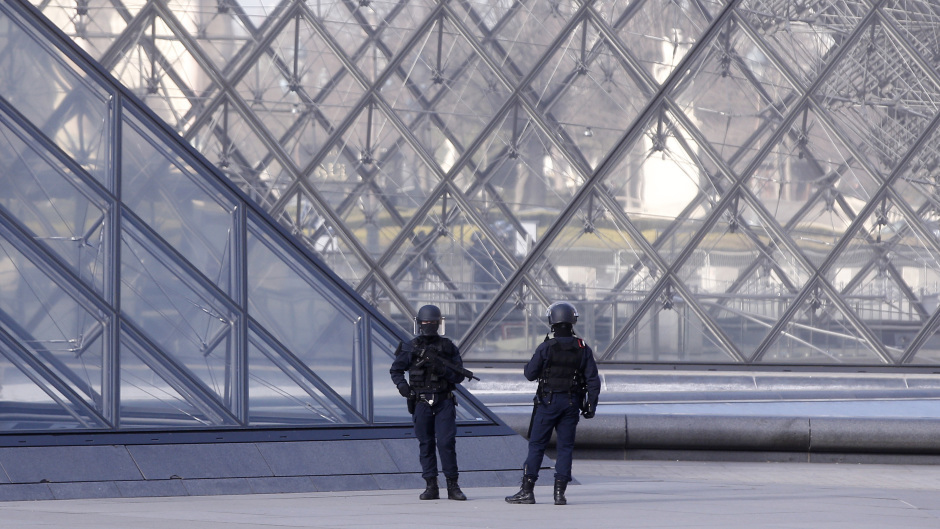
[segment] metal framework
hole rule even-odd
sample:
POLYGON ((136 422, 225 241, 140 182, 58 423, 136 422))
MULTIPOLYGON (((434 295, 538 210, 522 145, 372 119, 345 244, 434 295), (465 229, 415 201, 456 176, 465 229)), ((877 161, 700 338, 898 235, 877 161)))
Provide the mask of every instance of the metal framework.
MULTIPOLYGON (((0 427, 6 444, 16 434, 43 432, 90 434, 126 435, 147 431, 209 430, 229 440, 233 431, 291 428, 367 430, 378 427, 410 429, 411 418, 392 384, 373 384, 373 372, 387 373, 396 344, 410 336, 373 308, 136 98, 26 2, 0 3, 0 152, 5 160, 0 191, 0 427)), ((476 400, 459 389, 461 424, 496 428, 499 424, 476 400)))
POLYGON ((442 305, 469 360, 525 359, 545 333, 544 308, 553 300, 568 299, 582 311, 579 327, 603 361, 682 364, 935 365, 940 358, 938 299, 940 290, 940 208, 937 176, 940 30, 940 6, 929 0, 400 0, 140 0, 33 0, 36 7, 150 107, 383 314, 403 324, 426 301, 442 305))

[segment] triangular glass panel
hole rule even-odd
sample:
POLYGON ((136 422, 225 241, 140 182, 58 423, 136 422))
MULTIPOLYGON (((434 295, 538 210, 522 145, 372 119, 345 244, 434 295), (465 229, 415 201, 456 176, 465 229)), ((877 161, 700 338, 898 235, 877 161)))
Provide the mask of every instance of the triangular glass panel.
POLYGON ((408 52, 398 67, 396 73, 380 86, 382 96, 414 133, 430 153, 438 149, 431 127, 457 146, 467 146, 508 97, 509 91, 500 85, 495 74, 491 72, 479 58, 470 42, 456 29, 454 22, 446 17, 439 17, 420 37, 420 41, 408 52))
POLYGON ((121 9, 126 9, 127 17, 114 16, 113 11, 108 9, 93 9, 86 1, 84 7, 80 3, 32 2, 46 17, 62 30, 81 48, 99 62, 120 34, 126 30, 128 23, 132 16, 136 14, 143 5, 134 3, 125 3, 121 9))
POLYGON ((97 339, 107 325, 107 320, 78 287, 68 285, 68 278, 59 278, 50 274, 50 266, 42 262, 42 257, 27 249, 33 258, 23 253, 5 229, 0 229, 0 258, 4 271, 4 295, 0 297, 0 328, 18 340, 24 350, 40 361, 92 409, 101 406, 101 370, 103 354, 102 342, 97 339))
POLYGON ((854 218, 854 212, 836 199, 840 197, 835 190, 822 192, 802 210, 803 214, 787 227, 788 233, 793 241, 814 266, 819 267, 829 256, 839 241, 846 233, 854 218))
POLYGON ((705 0, 693 2, 677 2, 673 0, 650 0, 643 2, 625 2, 618 0, 598 0, 592 4, 593 8, 620 38, 637 63, 646 69, 647 76, 659 84, 663 83, 689 51, 712 24, 714 19, 727 2, 723 0, 705 0))
POLYGON ((274 141, 294 145, 291 149, 296 164, 301 167, 306 165, 317 153, 321 145, 325 145, 329 136, 363 95, 364 89, 346 69, 343 62, 312 27, 307 19, 297 16, 272 39, 269 47, 250 68, 246 68, 242 77, 234 80, 236 90, 257 118, 270 133, 274 141), (295 29, 298 37, 295 41, 295 29))
POLYGON ((484 309, 515 270, 517 260, 523 258, 516 244, 517 229, 511 224, 497 221, 488 226, 493 240, 457 207, 441 199, 439 207, 432 208, 424 222, 414 229, 414 234, 385 265, 386 273, 395 283, 399 292, 418 306, 439 301, 454 303, 454 311, 449 315, 448 330, 454 336, 460 336, 484 309))
POLYGON ((443 81, 444 87, 427 105, 430 115, 420 126, 414 128, 415 135, 446 172, 458 157, 463 154, 469 146, 473 144, 481 133, 489 129, 499 110, 505 105, 510 93, 496 78, 485 63, 473 54, 464 64, 445 75, 454 75, 443 81))
POLYGON ((630 324, 619 327, 610 347, 603 354, 603 359, 621 362, 667 362, 722 363, 739 360, 740 354, 726 349, 679 290, 668 281, 649 293, 647 298, 650 302, 636 303, 627 309, 631 313, 630 324))
POLYGON ((681 126, 670 118, 667 112, 648 123, 645 133, 621 159, 603 182, 606 193, 615 198, 631 221, 669 265, 678 256, 688 240, 700 227, 720 198, 723 191, 732 184, 720 173, 710 169, 699 154, 698 147, 681 126))
POLYGON ((2 406, 0 406, 0 430, 11 433, 18 431, 56 431, 78 429, 108 427, 98 417, 91 413, 85 407, 74 405, 67 396, 48 383, 43 381, 43 375, 31 367, 35 362, 4 343, 0 343, 0 370, 3 374, 2 406))
POLYGON ((921 57, 929 64, 937 64, 940 57, 940 49, 937 45, 937 40, 933 28, 940 26, 940 6, 932 0, 889 0, 880 7, 880 12, 894 23, 894 27, 898 29, 906 40, 912 45, 921 57))
POLYGON ((565 226, 560 228, 557 235, 539 259, 533 264, 528 273, 545 293, 555 299, 579 300, 579 312, 593 315, 596 321, 590 328, 586 325, 581 328, 597 352, 607 349, 611 335, 607 329, 623 327, 629 314, 619 310, 621 305, 644 295, 653 285, 659 272, 656 262, 646 254, 646 246, 637 239, 642 239, 637 229, 624 220, 611 214, 600 198, 595 195, 582 205, 565 226), (601 332, 594 329, 606 329, 601 332))
POLYGON ((765 144, 770 133, 779 126, 780 120, 798 99, 796 91, 767 58, 756 44, 732 21, 728 21, 717 33, 714 39, 705 45, 705 51, 695 62, 681 81, 674 98, 677 104, 706 140, 712 150, 726 162, 739 170, 748 165, 765 144))
POLYGON ((932 225, 937 226, 936 213, 917 219, 910 219, 900 206, 890 198, 884 198, 869 216, 865 223, 854 235, 845 251, 833 264, 827 276, 853 310, 860 316, 894 356, 899 357, 934 310, 936 303, 932 284, 937 252, 931 248, 936 246, 930 239, 940 237, 940 232, 935 228, 917 226, 933 217, 932 225))
POLYGON ((551 140, 522 108, 515 106, 502 117, 498 126, 492 130, 473 155, 471 164, 472 178, 462 174, 460 181, 468 184, 464 190, 469 200, 483 211, 489 208, 493 199, 497 198, 514 212, 556 212, 562 210, 586 180, 582 170, 576 165, 571 164, 563 152, 554 146, 551 140))
POLYGON ((871 330, 893 358, 900 358, 917 332, 926 320, 927 315, 927 306, 913 296, 909 287, 901 276, 897 266, 892 263, 879 260, 876 264, 854 278, 848 290, 841 292, 846 301, 871 330))
POLYGON ((213 5, 208 5, 198 13, 180 17, 180 22, 184 24, 189 36, 199 47, 200 55, 209 59, 218 71, 225 71, 233 61, 246 49, 252 46, 258 37, 258 30, 242 16, 248 10, 229 1, 223 0, 213 5))
MULTIPOLYGON (((515 360, 528 360, 549 330, 548 322, 545 318, 545 306, 539 299, 527 281, 523 280, 499 306, 492 305, 486 312, 489 318, 477 331, 478 335, 469 349, 461 351, 465 358, 477 358, 515 360)), ((458 343, 464 343, 468 336, 464 334, 458 343)))
POLYGON ((539 109, 547 125, 552 128, 574 158, 593 171, 622 136, 652 96, 652 91, 635 84, 635 75, 625 70, 621 59, 606 39, 594 26, 586 20, 571 31, 566 42, 558 49, 534 78, 526 93, 532 100, 532 104, 539 109))
POLYGON ((828 249, 841 237, 856 214, 877 191, 880 184, 826 126, 814 111, 808 108, 802 110, 788 132, 780 136, 780 140, 772 146, 747 181, 748 188, 761 203, 764 210, 787 232, 793 234, 793 242, 805 250, 809 259, 816 265, 820 265, 828 253, 828 249))
POLYGON ((40 130, 103 185, 110 189, 112 184, 110 176, 110 145, 108 138, 112 113, 112 95, 103 87, 89 79, 66 54, 54 47, 41 43, 44 37, 29 33, 25 26, 7 21, 0 43, 5 51, 0 57, 0 69, 10 81, 0 84, 0 95, 7 105, 40 130))
POLYGON ((388 58, 398 53, 401 47, 410 35, 409 31, 421 24, 434 7, 434 2, 430 0, 423 0, 400 3, 371 0, 362 0, 357 3, 327 2, 310 3, 309 7, 312 13, 348 55, 356 60, 366 55, 367 46, 373 46, 388 58))
POLYGON ((221 399, 226 394, 227 374, 236 350, 235 346, 238 314, 230 301, 220 296, 218 292, 200 283, 185 266, 129 218, 122 219, 123 227, 121 258, 121 312, 124 318, 131 322, 182 369, 188 370, 197 379, 221 399))
POLYGON ((248 358, 248 420, 250 426, 268 426, 328 424, 348 424, 363 423, 362 418, 346 403, 337 397, 304 365, 256 332, 250 331, 249 335, 248 358))
POLYGON ((120 55, 107 65, 124 86, 131 90, 168 124, 177 130, 182 131, 191 124, 191 112, 197 100, 195 95, 203 92, 212 81, 213 76, 209 75, 182 42, 187 42, 187 38, 174 32, 173 28, 155 10, 150 12, 142 30, 133 35, 133 40, 120 51, 120 55))
POLYGON ((800 82, 807 86, 813 82, 840 42, 838 35, 851 33, 852 29, 851 24, 858 21, 858 17, 839 17, 837 11, 842 6, 814 4, 801 4, 776 0, 745 0, 736 11, 788 69, 799 77, 800 82), (831 21, 839 24, 839 29, 835 33, 829 24, 823 21, 831 21))
POLYGON ((776 246, 774 237, 766 222, 744 198, 740 196, 728 203, 728 207, 720 213, 719 219, 703 237, 677 271, 677 275, 692 293, 697 303, 702 307, 743 354, 747 356, 759 345, 776 320, 782 315, 792 297, 796 295, 810 276, 797 259, 776 246))
MULTIPOLYGON (((916 352, 904 365, 925 366, 935 369, 940 363, 940 330, 934 326, 933 330, 928 332, 924 341, 919 347, 916 352)), ((936 304, 936 296, 934 296, 934 304, 936 304)))
POLYGON ((817 283, 808 286, 806 296, 763 351, 760 357, 752 360, 762 363, 786 364, 883 364, 893 359, 884 358, 846 314, 825 287, 817 283))
POLYGON ((334 223, 302 189, 283 200, 282 211, 284 224, 293 234, 297 236, 327 264, 336 273, 351 284, 357 284, 369 269, 344 238, 343 233, 334 223))
MULTIPOLYGON (((891 183, 891 187, 914 212, 926 220, 940 210, 940 130, 936 129, 921 143, 920 150, 912 155, 911 159, 891 183)), ((936 224, 931 225, 929 221, 924 225, 933 229, 939 228, 936 224)))
MULTIPOLYGON (((283 171, 268 146, 235 106, 224 101, 216 107, 213 114, 196 128, 191 129, 190 138, 192 145, 217 167, 234 183, 253 199, 269 209, 293 180, 288 172, 283 171)), ((310 155, 308 147, 301 146, 299 142, 294 142, 294 149, 298 148, 310 155)))
POLYGON ((125 149, 122 158, 122 202, 203 274, 225 292, 232 292, 234 277, 231 260, 235 223, 235 201, 222 190, 206 184, 199 172, 191 163, 170 150, 128 112, 122 130, 122 139, 125 149))
POLYGON ((55 159, 35 151, 20 135, 24 132, 16 129, 13 124, 2 120, 4 126, 0 126, 0 158, 8 161, 3 187, 0 193, 0 210, 20 224, 20 228, 29 232, 32 239, 42 244, 50 250, 90 287, 100 295, 104 295, 104 266, 110 221, 107 217, 107 201, 81 178, 55 159))
POLYGON ((322 276, 322 271, 314 268, 284 241, 274 238, 259 220, 250 217, 247 239, 247 272, 248 314, 288 351, 304 364, 316 370, 316 374, 349 404, 353 402, 353 387, 362 381, 362 366, 353 366, 361 345, 358 327, 364 312, 345 293, 322 276))
MULTIPOLYGON (((413 420, 407 409, 406 401, 401 396, 389 377, 389 371, 400 340, 383 329, 375 327, 372 331, 371 340, 373 381, 371 386, 373 403, 373 422, 378 423, 408 423, 413 420)), ((451 314, 445 314, 447 334, 451 334, 451 314)))
POLYGON ((864 29, 857 41, 840 60, 837 66, 820 86, 815 95, 840 131, 871 164, 885 175, 893 171, 903 156, 924 131, 940 107, 934 96, 940 89, 933 73, 924 69, 921 61, 911 57, 905 46, 880 24, 873 23, 864 29))
MULTIPOLYGON (((511 360, 528 360, 549 329, 545 315, 546 306, 536 297, 532 288, 524 280, 513 290, 501 305, 487 309, 487 313, 490 317, 477 331, 478 335, 469 349, 460 351, 464 358, 472 358, 511 360)), ((466 335, 460 338, 459 343, 463 343, 468 339, 466 335)))
POLYGON ((561 32, 579 7, 578 2, 571 0, 552 0, 514 5, 512 9, 500 12, 484 7, 477 7, 481 2, 474 2, 474 12, 488 12, 492 15, 501 15, 499 19, 482 21, 486 28, 481 30, 485 35, 486 50, 503 74, 520 81, 537 64, 548 49, 550 44, 561 32))
POLYGON ((159 362, 140 345, 122 333, 121 343, 120 380, 120 427, 125 429, 144 428, 160 428, 220 426, 226 423, 232 424, 232 420, 228 417, 221 415, 208 404, 198 402, 199 396, 190 393, 182 379, 168 379, 165 375, 171 374, 159 362))

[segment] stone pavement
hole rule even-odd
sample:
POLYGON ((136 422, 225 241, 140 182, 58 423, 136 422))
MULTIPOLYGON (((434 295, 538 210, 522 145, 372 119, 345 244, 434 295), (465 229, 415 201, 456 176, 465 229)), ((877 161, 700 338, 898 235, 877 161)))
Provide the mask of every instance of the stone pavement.
POLYGON ((509 487, 465 488, 469 502, 417 500, 418 490, 367 491, 229 496, 178 497, 7 502, 0 504, 0 528, 141 529, 357 528, 410 529, 419 528, 597 528, 687 528, 698 529, 761 528, 859 529, 873 528, 940 528, 940 466, 914 465, 575 460, 574 472, 580 484, 568 488, 569 506, 557 507, 551 503, 551 474, 544 471, 536 491, 537 505, 508 505, 502 499, 516 490, 509 487))

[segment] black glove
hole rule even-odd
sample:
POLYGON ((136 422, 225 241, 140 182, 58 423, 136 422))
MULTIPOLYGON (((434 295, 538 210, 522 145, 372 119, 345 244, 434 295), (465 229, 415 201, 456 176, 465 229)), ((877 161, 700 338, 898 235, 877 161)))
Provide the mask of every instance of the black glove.
POLYGON ((594 417, 595 416, 595 412, 594 408, 589 406, 587 409, 583 410, 582 415, 585 419, 590 419, 594 417))
POLYGON ((412 389, 410 385, 406 382, 401 382, 397 387, 398 390, 402 397, 409 398, 412 393, 412 389))

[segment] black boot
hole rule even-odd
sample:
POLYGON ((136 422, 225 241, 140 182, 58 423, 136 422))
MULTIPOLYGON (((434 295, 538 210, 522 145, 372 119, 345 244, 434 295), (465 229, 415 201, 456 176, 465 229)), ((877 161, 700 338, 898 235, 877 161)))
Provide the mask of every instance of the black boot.
POLYGON ((567 485, 567 480, 556 479, 554 483, 554 505, 566 505, 565 493, 567 485))
POLYGON ((439 489, 436 476, 432 478, 425 478, 426 482, 426 488, 424 492, 420 494, 419 499, 422 500, 426 500, 439 499, 439 489))
POLYGON ((534 504, 536 503, 534 494, 535 478, 527 476, 523 476, 521 487, 519 491, 515 495, 506 497, 505 501, 512 504, 534 504))
POLYGON ((467 500, 467 498, 464 494, 459 487, 457 478, 446 478, 447 487, 448 499, 462 501, 467 500))

